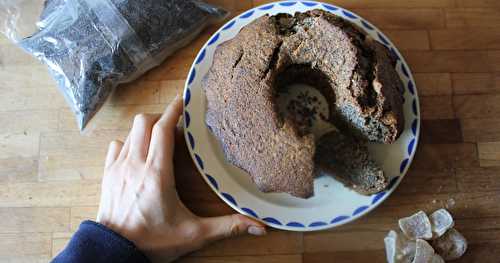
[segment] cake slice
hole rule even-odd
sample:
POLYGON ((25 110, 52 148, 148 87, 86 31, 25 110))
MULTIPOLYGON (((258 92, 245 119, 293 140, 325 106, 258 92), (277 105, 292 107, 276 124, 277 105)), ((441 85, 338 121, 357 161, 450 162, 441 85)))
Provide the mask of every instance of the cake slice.
POLYGON ((323 173, 334 177, 350 188, 359 193, 366 195, 374 194, 383 190, 388 186, 389 180, 381 168, 370 156, 366 145, 357 139, 343 134, 338 131, 332 131, 322 136, 316 144, 315 163, 317 173, 323 173))

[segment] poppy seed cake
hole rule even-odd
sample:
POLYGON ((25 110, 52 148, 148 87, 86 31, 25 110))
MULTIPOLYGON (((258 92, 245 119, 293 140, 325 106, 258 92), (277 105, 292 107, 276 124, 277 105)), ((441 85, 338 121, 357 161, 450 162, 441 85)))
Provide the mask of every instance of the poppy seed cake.
POLYGON ((276 95, 279 90, 294 82, 301 82, 316 87, 329 101, 330 116, 328 120, 345 133, 353 134, 358 140, 390 143, 396 141, 403 128, 402 99, 402 84, 394 68, 395 60, 386 47, 369 37, 360 29, 351 23, 330 13, 318 9, 293 15, 283 14, 261 17, 244 27, 234 38, 219 45, 215 52, 212 66, 202 82, 207 100, 206 122, 222 147, 227 161, 247 172, 262 192, 285 192, 297 197, 306 198, 313 195, 313 183, 315 172, 315 155, 317 146, 313 135, 299 132, 294 122, 277 113, 276 95))

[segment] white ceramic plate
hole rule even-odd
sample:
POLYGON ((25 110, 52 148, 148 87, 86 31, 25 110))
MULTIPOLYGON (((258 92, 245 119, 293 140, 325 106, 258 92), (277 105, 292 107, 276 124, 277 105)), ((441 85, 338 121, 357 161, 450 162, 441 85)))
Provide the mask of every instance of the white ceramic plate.
POLYGON ((364 215, 379 205, 393 192, 404 176, 413 158, 418 141, 420 129, 419 105, 416 87, 408 66, 399 52, 389 39, 373 25, 356 14, 340 7, 319 2, 307 1, 286 1, 272 3, 254 8, 232 19, 219 29, 201 49, 191 68, 184 90, 184 120, 185 136, 191 154, 201 175, 222 200, 239 212, 255 218, 275 228, 296 231, 309 231, 326 229, 348 223, 364 215), (233 37, 246 25, 258 17, 268 14, 304 12, 312 9, 322 9, 344 18, 358 25, 374 38, 392 50, 399 57, 396 69, 405 86, 404 102, 405 129, 399 139, 392 145, 370 145, 370 151, 387 174, 393 178, 388 190, 371 196, 364 196, 348 189, 331 177, 325 176, 316 179, 314 185, 314 197, 307 199, 296 198, 286 193, 261 193, 246 173, 226 162, 219 143, 210 132, 205 123, 206 99, 200 82, 211 66, 214 52, 218 45, 233 37))

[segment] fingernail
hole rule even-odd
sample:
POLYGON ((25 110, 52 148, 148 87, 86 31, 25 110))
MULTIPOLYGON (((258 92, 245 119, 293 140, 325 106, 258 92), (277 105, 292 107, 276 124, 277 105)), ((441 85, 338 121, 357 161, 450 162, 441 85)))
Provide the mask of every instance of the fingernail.
POLYGON ((250 226, 247 231, 248 231, 249 234, 257 236, 262 236, 267 234, 267 233, 264 227, 252 226, 250 226))

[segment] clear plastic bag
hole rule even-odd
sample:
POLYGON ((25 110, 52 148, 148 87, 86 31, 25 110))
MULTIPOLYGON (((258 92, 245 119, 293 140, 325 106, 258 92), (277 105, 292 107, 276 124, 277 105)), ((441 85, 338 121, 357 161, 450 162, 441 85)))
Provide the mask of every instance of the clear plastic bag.
POLYGON ((176 50, 190 42, 204 27, 214 19, 221 19, 226 15, 226 11, 198 0, 19 0, 0 0, 0 31, 19 46, 46 64, 76 116, 81 130, 99 109, 117 85, 132 81, 159 64, 176 50))

